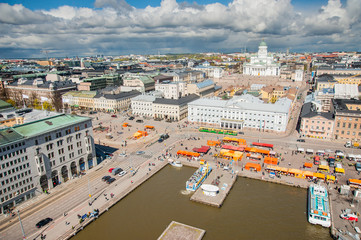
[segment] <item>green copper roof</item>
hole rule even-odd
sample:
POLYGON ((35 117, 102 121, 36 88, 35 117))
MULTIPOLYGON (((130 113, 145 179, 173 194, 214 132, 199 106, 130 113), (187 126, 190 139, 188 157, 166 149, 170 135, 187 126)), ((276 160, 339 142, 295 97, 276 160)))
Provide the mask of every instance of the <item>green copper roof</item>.
POLYGON ((14 127, 13 128, 14 130, 25 137, 30 137, 34 136, 48 132, 78 123, 91 119, 87 117, 83 117, 75 115, 67 115, 63 114, 56 116, 52 117, 29 123, 14 127))
POLYGON ((95 91, 71 91, 66 93, 62 96, 66 96, 70 95, 74 97, 81 97, 88 98, 92 98, 98 93, 95 91))
POLYGON ((0 130, 0 146, 6 144, 19 140, 24 138, 23 136, 15 131, 11 128, 6 129, 0 130))
POLYGON ((6 102, 2 100, 0 100, 0 110, 4 109, 13 108, 13 106, 9 103, 6 102))
POLYGON ((259 46, 267 46, 266 42, 263 40, 262 41, 259 46))

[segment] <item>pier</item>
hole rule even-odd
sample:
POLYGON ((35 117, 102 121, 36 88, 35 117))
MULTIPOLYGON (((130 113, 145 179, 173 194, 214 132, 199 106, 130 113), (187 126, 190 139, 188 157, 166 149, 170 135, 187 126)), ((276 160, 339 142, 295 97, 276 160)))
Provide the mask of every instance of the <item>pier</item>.
POLYGON ((206 231, 205 230, 194 227, 187 225, 174 221, 172 221, 166 229, 158 239, 159 240, 171 240, 175 239, 190 240, 201 240, 203 237, 206 231))
MULTIPOLYGON (((211 173, 203 183, 204 184, 210 184, 214 183, 218 180, 219 193, 214 197, 210 196, 206 196, 201 188, 201 187, 197 189, 190 199, 192 201, 198 202, 204 204, 216 207, 221 207, 229 192, 233 186, 237 178, 236 174, 229 170, 223 170, 222 168, 218 168, 214 163, 209 163, 213 169, 211 173)), ((191 162, 183 160, 183 165, 193 167, 199 167, 199 163, 191 162)))

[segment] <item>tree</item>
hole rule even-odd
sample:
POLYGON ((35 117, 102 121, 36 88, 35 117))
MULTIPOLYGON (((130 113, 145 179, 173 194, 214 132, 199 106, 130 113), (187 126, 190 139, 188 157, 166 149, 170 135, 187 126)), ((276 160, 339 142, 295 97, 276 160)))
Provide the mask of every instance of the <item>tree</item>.
POLYGON ((54 107, 57 112, 59 112, 63 107, 62 97, 59 91, 54 91, 52 95, 50 95, 51 102, 54 107))
POLYGON ((6 100, 6 102, 10 104, 14 107, 16 106, 16 104, 14 100, 10 99, 6 100))
POLYGON ((29 97, 29 102, 30 104, 34 109, 36 106, 36 104, 34 104, 39 102, 35 100, 39 99, 38 98, 38 96, 36 92, 35 91, 31 92, 31 93, 29 97))
POLYGON ((47 101, 44 101, 42 107, 43 105, 43 109, 48 111, 52 111, 53 109, 52 105, 47 101))
POLYGON ((38 99, 34 99, 33 105, 34 109, 36 109, 41 110, 42 108, 42 106, 39 100, 38 99))
POLYGON ((3 87, 0 92, 0 99, 5 101, 9 99, 9 92, 7 88, 3 87))

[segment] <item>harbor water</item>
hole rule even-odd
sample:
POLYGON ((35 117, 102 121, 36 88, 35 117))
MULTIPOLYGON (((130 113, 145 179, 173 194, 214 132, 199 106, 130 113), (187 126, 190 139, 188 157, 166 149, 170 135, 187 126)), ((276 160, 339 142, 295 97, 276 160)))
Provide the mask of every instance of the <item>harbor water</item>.
POLYGON ((221 208, 217 208, 190 201, 190 195, 184 195, 185 183, 196 169, 187 167, 177 168, 167 166, 138 188, 94 222, 89 225, 72 239, 78 240, 99 239, 125 239, 129 240, 150 239, 157 239, 172 220, 206 230, 204 240, 219 239, 299 239, 316 240, 331 239, 328 228, 312 225, 307 222, 307 190, 298 188, 275 184, 239 177, 221 208))

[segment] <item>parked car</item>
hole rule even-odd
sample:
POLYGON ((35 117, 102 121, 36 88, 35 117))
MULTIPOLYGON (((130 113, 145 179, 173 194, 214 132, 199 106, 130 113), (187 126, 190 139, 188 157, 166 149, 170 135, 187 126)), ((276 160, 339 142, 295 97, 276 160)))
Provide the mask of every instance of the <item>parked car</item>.
POLYGON ((134 117, 129 117, 129 120, 134 120, 134 117))
POLYGON ((358 161, 355 165, 356 171, 361 172, 361 163, 359 162, 358 161))
POLYGON ((114 114, 112 115, 111 116, 111 117, 116 118, 118 117, 114 114))
POLYGON ((114 168, 111 168, 107 171, 110 173, 112 173, 112 172, 114 168))
POLYGON ((137 151, 136 153, 137 155, 141 155, 145 153, 144 151, 137 151))
POLYGON ((116 175, 123 171, 123 169, 119 168, 115 168, 112 170, 112 174, 115 175, 116 175))
POLYGON ((123 171, 118 174, 118 176, 121 176, 119 177, 126 175, 127 173, 127 172, 123 170, 123 171))
POLYGON ((343 151, 341 150, 335 150, 335 152, 336 154, 341 153, 343 153, 343 151))
POLYGON ((110 178, 106 181, 109 185, 110 184, 115 181, 115 178, 110 178))
POLYGON ((305 142, 305 140, 303 139, 297 139, 297 142, 305 142))
POLYGON ((143 120, 139 119, 135 121, 138 123, 143 123, 143 120))
POLYGON ((108 176, 103 176, 102 179, 102 181, 106 181, 111 178, 111 177, 107 175, 108 176))
POLYGON ((122 157, 127 157, 127 154, 125 153, 120 153, 119 156, 122 157))
POLYGON ((244 132, 238 132, 238 134, 243 135, 244 135, 244 132))
POLYGON ((40 228, 45 225, 54 220, 51 218, 46 218, 44 219, 43 219, 36 224, 36 227, 39 228, 40 228))

